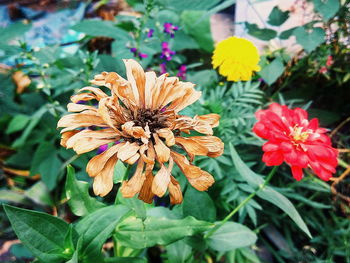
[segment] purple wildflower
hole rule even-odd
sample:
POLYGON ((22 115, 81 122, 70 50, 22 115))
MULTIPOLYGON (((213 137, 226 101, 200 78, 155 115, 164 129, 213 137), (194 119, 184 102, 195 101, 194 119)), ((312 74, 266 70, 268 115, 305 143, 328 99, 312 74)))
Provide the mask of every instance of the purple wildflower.
POLYGON ((167 42, 162 42, 162 52, 160 58, 164 59, 168 61, 169 61, 173 58, 171 57, 176 54, 176 52, 171 50, 169 47, 169 43, 167 42))
POLYGON ((178 26, 175 26, 171 23, 164 23, 163 28, 164 26, 164 31, 165 33, 170 35, 171 38, 175 37, 174 36, 175 31, 179 30, 178 29, 178 26))
POLYGON ((162 63, 158 66, 160 66, 160 74, 164 74, 167 73, 166 64, 164 61, 163 63, 162 63))
POLYGON ((99 146, 99 147, 97 151, 97 154, 101 154, 102 153, 108 149, 108 144, 106 144, 99 146))
POLYGON ((80 100, 76 103, 79 104, 87 104, 87 102, 83 100, 80 100))
POLYGON ((130 51, 135 54, 137 53, 137 48, 130 48, 130 51))
POLYGON ((153 30, 152 28, 148 30, 147 35, 148 38, 152 38, 153 37, 154 29, 153 30))
POLYGON ((147 58, 148 56, 148 54, 144 53, 139 53, 139 57, 142 58, 147 58))
POLYGON ((186 80, 186 72, 187 68, 186 65, 182 64, 184 65, 181 65, 179 68, 179 72, 178 70, 177 76, 183 80, 186 80))

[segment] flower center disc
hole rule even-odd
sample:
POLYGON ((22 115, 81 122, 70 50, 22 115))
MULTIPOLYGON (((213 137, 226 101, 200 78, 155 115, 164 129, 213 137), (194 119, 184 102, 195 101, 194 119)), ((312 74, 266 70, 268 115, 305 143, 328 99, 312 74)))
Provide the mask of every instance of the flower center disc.
POLYGON ((304 127, 301 127, 295 126, 292 130, 290 135, 294 141, 299 142, 305 142, 309 136, 309 132, 307 131, 302 132, 303 128, 304 127))
POLYGON ((168 127, 166 123, 166 116, 162 116, 162 112, 159 110, 143 109, 139 109, 137 113, 137 116, 134 122, 136 126, 140 126, 145 129, 145 128, 147 124, 149 128, 151 133, 153 133, 157 130, 168 127))

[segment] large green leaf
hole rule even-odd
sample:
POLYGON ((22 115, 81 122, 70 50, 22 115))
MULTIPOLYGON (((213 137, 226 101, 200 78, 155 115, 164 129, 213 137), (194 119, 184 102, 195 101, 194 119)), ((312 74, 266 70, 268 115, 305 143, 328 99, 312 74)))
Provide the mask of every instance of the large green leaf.
POLYGON ((257 238, 256 234, 247 227, 241 224, 233 222, 227 222, 219 228, 215 233, 208 238, 209 247, 215 250, 220 251, 229 251, 237 248, 246 247, 255 244, 257 238))
POLYGON ((192 187, 188 187, 184 197, 183 208, 183 212, 184 216, 192 216, 199 220, 201 220, 213 222, 216 220, 216 210, 214 202, 206 192, 201 192, 192 187))
MULTIPOLYGON (((259 197, 277 206, 283 211, 296 223, 298 227, 302 230, 311 238, 311 234, 308 228, 298 212, 292 203, 284 196, 269 186, 265 186, 264 188, 259 190, 257 194, 259 197)), ((250 185, 255 188, 258 188, 264 181, 261 176, 253 172, 241 159, 231 143, 229 144, 232 160, 237 170, 240 174, 248 183, 250 185)))
POLYGON ((262 70, 258 73, 268 85, 271 85, 272 84, 283 74, 285 67, 281 58, 277 57, 270 63, 262 68, 262 70))
POLYGON ((68 224, 59 218, 44 213, 18 208, 12 206, 4 205, 4 209, 16 234, 21 241, 37 258, 43 262, 57 263, 61 262, 67 257, 65 254, 66 249, 65 244, 65 236, 69 229, 68 224))
POLYGON ((121 40, 130 40, 131 38, 127 31, 124 30, 115 26, 113 22, 109 21, 93 20, 84 20, 71 27, 72 29, 86 34, 90 36, 103 36, 121 40))
POLYGON ((248 34, 259 39, 267 41, 272 39, 276 37, 277 36, 277 32, 274 30, 266 28, 259 28, 257 24, 253 24, 246 22, 245 21, 245 25, 248 31, 248 34))
POLYGON ((56 149, 53 143, 48 142, 44 140, 39 146, 34 155, 33 161, 32 162, 30 171, 32 175, 39 173, 43 182, 45 183, 49 190, 52 190, 56 185, 60 169, 62 163, 58 157, 56 149))
POLYGON ((283 24, 289 17, 289 11, 283 11, 277 6, 275 6, 272 10, 268 18, 268 20, 267 22, 271 25, 275 26, 279 26, 283 24))
POLYGON ((115 257, 111 258, 105 258, 104 261, 106 263, 147 263, 147 260, 145 258, 135 257, 115 257))
POLYGON ((42 181, 39 181, 36 183, 24 192, 24 195, 36 203, 42 205, 51 206, 54 204, 50 195, 49 191, 47 187, 42 181))
POLYGON ((182 240, 179 240, 175 242, 166 246, 168 260, 172 263, 184 263, 188 260, 192 253, 192 248, 182 240))
POLYGON ((166 245, 181 239, 187 236, 189 236, 206 231, 213 225, 209 222, 199 221, 192 217, 187 217, 184 219, 170 219, 163 217, 164 218, 149 217, 144 221, 134 216, 131 216, 124 220, 119 224, 117 226, 115 235, 122 245, 137 249, 139 249, 153 246, 157 244, 162 245, 166 245))
POLYGON ((184 24, 184 28, 186 33, 192 37, 202 49, 208 52, 212 52, 214 48, 214 44, 211 33, 209 16, 204 18, 203 19, 204 11, 192 11, 186 10, 181 14, 181 18, 184 24))
POLYGON ((338 11, 340 7, 340 3, 339 0, 313 0, 314 7, 317 12, 321 14, 324 19, 326 21, 335 16, 338 11))
POLYGON ((325 41, 325 32, 323 28, 318 27, 311 29, 310 30, 304 27, 299 27, 294 30, 293 35, 295 35, 297 42, 303 47, 305 51, 310 52, 311 52, 316 49, 319 45, 325 41))
POLYGON ((93 263, 101 261, 101 250, 102 246, 107 239, 111 234, 120 220, 129 210, 128 208, 122 205, 118 205, 116 206, 109 206, 98 210, 85 216, 82 220, 78 222, 75 228, 79 235, 80 236, 84 235, 82 246, 80 253, 80 257, 86 262, 93 262, 93 263))
POLYGON ((31 28, 31 24, 25 24, 22 22, 18 22, 10 25, 8 27, 0 28, 0 34, 1 36, 0 43, 6 43, 10 40, 14 39, 15 38, 22 38, 27 31, 31 28))
POLYGON ((10 134, 21 130, 26 126, 30 119, 30 117, 26 115, 20 114, 18 114, 11 120, 6 130, 6 134, 10 134))
POLYGON ((164 1, 167 8, 170 8, 176 10, 177 12, 185 10, 208 10, 210 9, 218 3, 221 1, 219 0, 190 0, 192 1, 184 0, 167 0, 165 1, 164 1))
POLYGON ((81 181, 76 180, 74 168, 70 164, 67 168, 67 175, 65 187, 66 194, 68 201, 68 203, 73 213, 78 216, 84 216, 97 210, 105 206, 103 203, 99 202, 96 198, 92 198, 89 194, 89 185, 87 182, 81 181))

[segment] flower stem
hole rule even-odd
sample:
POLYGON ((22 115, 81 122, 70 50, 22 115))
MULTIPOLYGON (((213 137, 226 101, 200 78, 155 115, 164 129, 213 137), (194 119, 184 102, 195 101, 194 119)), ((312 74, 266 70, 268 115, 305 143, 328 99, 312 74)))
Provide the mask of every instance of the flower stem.
POLYGON ((257 190, 252 193, 244 200, 233 210, 221 221, 210 230, 204 237, 206 239, 210 237, 212 235, 220 228, 230 219, 239 211, 239 209, 246 205, 260 190, 262 190, 271 179, 276 172, 278 167, 279 166, 275 166, 270 172, 266 178, 263 184, 261 184, 257 190))

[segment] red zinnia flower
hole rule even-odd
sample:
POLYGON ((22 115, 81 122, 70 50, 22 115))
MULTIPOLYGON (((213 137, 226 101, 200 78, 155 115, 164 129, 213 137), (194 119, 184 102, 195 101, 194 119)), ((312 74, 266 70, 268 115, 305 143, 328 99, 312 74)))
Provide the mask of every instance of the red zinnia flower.
POLYGON ((284 161, 291 166, 293 177, 298 181, 302 179, 303 175, 302 169, 308 167, 312 169, 317 176, 326 181, 330 179, 335 171, 335 167, 338 165, 337 158, 338 151, 332 147, 330 138, 325 134, 327 130, 319 127, 318 119, 315 118, 309 121, 307 112, 300 108, 290 109, 286 106, 282 106, 276 103, 272 103, 267 110, 260 110, 256 112, 256 117, 258 121, 253 127, 253 131, 260 137, 268 140, 263 146, 264 155, 263 160, 267 166, 275 166, 280 165, 284 161))

